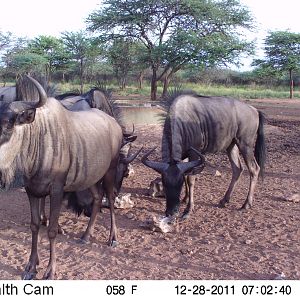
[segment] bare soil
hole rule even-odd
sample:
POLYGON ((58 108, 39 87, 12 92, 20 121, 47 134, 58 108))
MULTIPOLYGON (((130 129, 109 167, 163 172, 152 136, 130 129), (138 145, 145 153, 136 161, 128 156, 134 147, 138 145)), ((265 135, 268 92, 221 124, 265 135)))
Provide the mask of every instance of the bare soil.
MULTIPOLYGON (((98 218, 96 228, 90 244, 84 245, 77 243, 89 220, 83 216, 78 217, 64 208, 61 214, 60 223, 67 234, 58 236, 57 249, 57 279, 230 279, 275 279, 280 273, 287 279, 300 279, 300 204, 297 200, 289 201, 289 196, 300 192, 300 100, 271 100, 248 101, 259 108, 267 115, 266 133, 268 156, 265 181, 259 183, 256 190, 253 209, 245 211, 239 210, 245 200, 249 182, 248 171, 244 172, 231 201, 226 208, 221 209, 216 206, 226 190, 231 177, 230 165, 225 154, 207 155, 208 162, 221 172, 221 176, 216 176, 207 168, 198 176, 195 191, 195 212, 189 219, 180 223, 177 232, 167 233, 152 232, 143 226, 149 217, 163 215, 165 206, 163 198, 151 198, 147 194, 150 181, 158 176, 155 172, 143 166, 139 160, 134 162, 135 175, 125 180, 123 186, 123 192, 130 193, 136 204, 133 208, 125 210, 116 210, 119 244, 115 249, 107 246, 110 223, 109 212, 106 208, 98 218)), ((19 279, 30 256, 31 240, 29 204, 25 193, 17 189, 0 193, 0 279, 19 279)), ((152 156, 159 159, 160 141, 162 131, 160 125, 135 125, 138 138, 134 145, 136 149, 142 145, 147 149, 158 145, 158 152, 152 156)), ((39 246, 40 261, 37 278, 41 278, 48 262, 49 254, 49 246, 46 227, 41 228, 39 246)))

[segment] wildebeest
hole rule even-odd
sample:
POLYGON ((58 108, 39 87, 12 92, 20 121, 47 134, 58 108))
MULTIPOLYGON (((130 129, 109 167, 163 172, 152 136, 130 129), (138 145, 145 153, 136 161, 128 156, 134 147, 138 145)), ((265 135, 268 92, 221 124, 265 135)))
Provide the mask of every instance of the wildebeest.
POLYGON ((92 231, 96 216, 99 210, 102 197, 105 191, 110 203, 111 227, 109 241, 110 246, 116 241, 117 236, 114 211, 114 182, 118 164, 120 149, 124 140, 122 129, 115 119, 100 110, 92 109, 88 111, 72 112, 67 110, 55 99, 47 96, 45 91, 35 79, 29 77, 38 90, 39 102, 26 102, 20 101, 0 104, 0 178, 2 185, 7 186, 13 179, 16 168, 24 174, 25 188, 30 202, 31 216, 32 245, 29 261, 25 268, 24 278, 29 279, 34 277, 36 273, 36 267, 39 262, 37 247, 40 223, 39 208, 40 198, 50 195, 50 217, 48 231, 48 235, 50 243, 50 259, 43 279, 51 279, 55 277, 56 263, 56 256, 55 245, 62 200, 67 193, 89 189, 93 197, 93 207, 87 231, 92 231))
POLYGON ((75 111, 84 110, 91 108, 97 108, 101 110, 114 117, 119 117, 115 114, 120 114, 118 108, 114 104, 111 98, 111 94, 108 90, 95 87, 83 94, 73 93, 67 93, 55 96, 56 100, 57 99, 69 110, 75 111))
POLYGON ((143 163, 161 174, 166 197, 166 215, 171 216, 178 212, 180 201, 180 194, 184 180, 188 186, 189 196, 188 203, 183 215, 187 217, 194 207, 193 194, 195 178, 191 173, 197 173, 197 167, 203 165, 203 159, 197 161, 198 156, 207 153, 214 153, 226 150, 232 167, 232 180, 219 206, 223 207, 229 201, 235 186, 243 170, 240 157, 242 155, 250 174, 250 184, 248 194, 242 208, 250 208, 253 203, 253 196, 259 173, 263 175, 265 158, 265 147, 263 126, 264 120, 263 114, 255 108, 237 100, 223 97, 208 97, 200 96, 192 92, 178 92, 168 98, 164 103, 167 109, 167 114, 164 124, 162 142, 162 162, 151 161, 147 158, 153 151, 153 149, 144 155, 142 159, 143 163), (181 162, 188 157, 189 162, 181 162))
POLYGON ((12 86, 7 86, 9 87, 0 87, 0 101, 6 102, 10 102, 15 101, 10 99, 16 99, 16 87, 12 86))
MULTIPOLYGON (((130 133, 126 132, 121 111, 111 97, 111 93, 105 89, 93 88, 84 94, 68 93, 57 96, 54 97, 59 100, 62 105, 71 111, 78 111, 89 110, 92 108, 98 108, 117 120, 122 129, 123 135, 123 144, 120 150, 119 159, 116 176, 114 184, 114 189, 115 195, 118 195, 120 191, 124 177, 128 177, 129 173, 129 164, 135 159, 142 149, 141 149, 134 153, 130 151, 131 147, 124 146, 134 141, 138 136, 134 135, 134 130, 130 133)), ((75 192, 71 195, 68 195, 68 206, 74 210, 79 216, 83 211, 86 216, 91 216, 92 200, 93 199, 88 191, 81 191, 79 192, 75 192)), ((45 201, 44 198, 41 202, 41 218, 42 224, 47 225, 47 220, 45 212, 45 201)), ((86 231, 81 240, 83 242, 87 242, 89 238, 86 231)))
MULTIPOLYGON (((126 132, 121 112, 119 108, 111 98, 111 93, 105 89, 93 88, 84 94, 74 93, 67 93, 59 95, 55 95, 56 91, 54 86, 48 84, 41 76, 40 80, 44 89, 46 90, 48 96, 54 96, 66 108, 71 111, 84 111, 94 108, 100 109, 117 120, 123 131, 123 146, 120 151, 116 177, 114 188, 115 194, 119 193, 124 177, 127 177, 129 173, 129 165, 137 156, 142 149, 132 154, 128 147, 124 146, 127 143, 133 142, 137 136, 133 135, 134 129, 131 134, 126 132)), ((38 101, 39 95, 35 85, 25 76, 19 76, 14 87, 9 87, 10 93, 6 92, 5 97, 6 102, 21 101, 26 101, 33 100, 38 101)), ((69 206, 75 210, 78 215, 84 210, 86 216, 90 216, 92 210, 93 198, 89 191, 80 191, 67 195, 69 206)), ((45 212, 45 198, 40 200, 41 216, 41 224, 47 225, 47 218, 45 212)), ((89 233, 87 230, 80 241, 87 242, 89 238, 89 233)), ((63 232, 60 226, 59 227, 59 232, 63 232)))

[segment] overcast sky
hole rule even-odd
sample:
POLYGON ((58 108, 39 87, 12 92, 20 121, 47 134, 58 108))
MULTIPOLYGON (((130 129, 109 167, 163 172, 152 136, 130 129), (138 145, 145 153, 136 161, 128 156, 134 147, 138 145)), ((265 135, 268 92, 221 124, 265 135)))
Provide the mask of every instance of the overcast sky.
POLYGON ((9 31, 13 33, 17 36, 20 36, 32 38, 41 35, 46 35, 59 36, 62 31, 77 31, 86 28, 85 20, 91 12, 97 9, 101 0, 36 0, 2 0, 1 4, 0 31, 9 31))
MULTIPOLYGON (((260 48, 263 47, 263 41, 269 31, 274 31, 281 30, 285 31, 288 30, 292 32, 300 33, 300 20, 299 16, 300 10, 300 0, 240 0, 241 3, 249 8, 256 22, 257 30, 249 35, 249 39, 257 39, 257 57, 263 57, 263 50, 260 48)), ((248 70, 252 61, 253 57, 244 60, 244 66, 241 70, 248 70)))
MULTIPOLYGON (((77 31, 86 28, 85 20, 90 13, 100 7, 101 0, 86 0, 82 1, 68 0, 6 0, 1 2, 0 31, 4 32, 9 31, 13 33, 17 36, 20 36, 32 38, 41 35, 48 35, 59 36, 62 31, 77 31)), ((258 46, 262 46, 262 41, 268 31, 281 30, 290 30, 293 32, 300 32, 300 0, 240 0, 241 3, 248 6, 257 23, 258 31, 250 35, 250 38, 254 37, 258 39, 258 46)), ((245 61, 246 67, 249 61, 245 61)))

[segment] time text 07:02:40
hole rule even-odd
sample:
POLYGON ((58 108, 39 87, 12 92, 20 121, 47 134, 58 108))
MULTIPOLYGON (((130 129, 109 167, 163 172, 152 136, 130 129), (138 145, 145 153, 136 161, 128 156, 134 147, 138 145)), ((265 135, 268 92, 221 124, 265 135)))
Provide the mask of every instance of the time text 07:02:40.
MULTIPOLYGON (((190 286, 186 285, 175 285, 176 295, 208 295, 206 294, 215 295, 235 295, 237 288, 234 284, 232 285, 194 285, 190 286)), ((238 287, 238 294, 241 295, 274 295, 278 294, 285 295, 289 295, 292 293, 292 289, 290 285, 279 285, 281 286, 275 285, 243 285, 238 287)))

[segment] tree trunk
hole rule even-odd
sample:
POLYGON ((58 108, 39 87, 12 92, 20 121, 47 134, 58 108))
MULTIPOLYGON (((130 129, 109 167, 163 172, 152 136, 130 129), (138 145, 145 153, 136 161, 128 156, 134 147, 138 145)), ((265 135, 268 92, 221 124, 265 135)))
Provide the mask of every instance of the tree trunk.
POLYGON ((292 69, 290 69, 289 72, 290 86, 290 99, 293 99, 294 88, 294 84, 292 76, 292 69))
POLYGON ((53 73, 49 72, 48 76, 46 80, 47 80, 47 84, 49 85, 52 79, 52 74, 53 73))
POLYGON ((50 81, 50 65, 47 64, 45 68, 46 76, 46 81, 48 85, 50 81))
POLYGON ((162 98, 165 98, 167 94, 169 85, 171 80, 171 73, 170 75, 166 75, 163 82, 163 89, 162 98))
POLYGON ((157 69, 154 67, 152 67, 152 71, 151 88, 151 99, 152 101, 156 101, 157 93, 157 69))
POLYGON ((123 77, 121 79, 121 90, 124 90, 126 87, 126 79, 127 78, 123 77))
POLYGON ((82 95, 83 93, 83 59, 81 59, 80 62, 80 91, 82 95))
POLYGON ((141 90, 142 89, 143 81, 144 74, 144 70, 143 70, 139 73, 138 80, 138 89, 141 90))

